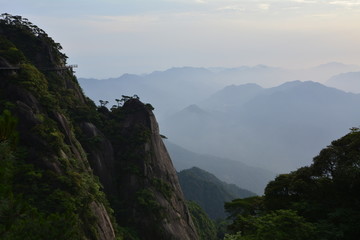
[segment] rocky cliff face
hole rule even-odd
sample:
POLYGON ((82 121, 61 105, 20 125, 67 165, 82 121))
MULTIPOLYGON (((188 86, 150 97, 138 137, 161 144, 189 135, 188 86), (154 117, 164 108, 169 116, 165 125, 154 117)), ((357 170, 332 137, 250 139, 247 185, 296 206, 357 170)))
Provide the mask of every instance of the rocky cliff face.
POLYGON ((101 131, 91 123, 82 123, 81 130, 86 139, 96 139, 96 147, 94 148, 92 141, 84 142, 83 145, 87 153, 90 164, 102 183, 114 209, 116 218, 121 226, 129 232, 137 232, 131 237, 143 239, 199 239, 185 202, 174 167, 160 135, 158 124, 149 104, 144 104, 136 98, 128 98, 123 107, 114 108, 110 111, 104 107, 99 108, 102 124, 100 124, 101 131))
MULTIPOLYGON (((126 139, 123 144, 119 144, 120 148, 115 148, 116 164, 116 168, 121 172, 118 172, 118 188, 119 194, 124 201, 124 206, 119 207, 125 209, 126 219, 131 219, 142 236, 147 236, 143 239, 197 239, 197 235, 193 223, 186 206, 176 173, 168 153, 160 136, 157 122, 154 115, 148 106, 135 99, 130 99, 125 104, 123 108, 123 119, 121 128, 117 129, 119 135, 126 139), (142 217, 145 212, 147 218, 142 217)), ((128 225, 128 220, 123 223, 128 225)))
MULTIPOLYGON (((34 239, 45 239, 54 235, 53 239, 147 239, 197 239, 197 235, 185 204, 175 171, 159 134, 158 126, 154 116, 148 106, 133 98, 127 99, 123 107, 114 108, 110 111, 103 107, 97 108, 89 99, 84 96, 71 70, 65 67, 66 56, 58 51, 62 48, 50 38, 40 29, 18 16, 2 15, 0 22, 0 98, 0 114, 5 110, 10 111, 18 123, 17 128, 11 131, 18 133, 19 140, 11 151, 16 161, 10 165, 6 162, 8 181, 0 181, 0 201, 5 202, 13 202, 15 208, 22 209, 22 213, 12 217, 0 216, 8 220, 4 223, 0 222, 0 238, 9 239, 27 230, 34 239)), ((0 132, 8 132, 5 116, 4 121, 0 121, 0 132)), ((0 215, 5 212, 7 204, 0 206, 0 215)), ((7 142, 6 136, 0 140, 1 147, 7 142)), ((1 155, 0 160, 5 159, 5 155, 1 155)))
MULTIPOLYGON (((52 232, 47 237, 51 238, 51 234, 55 234, 57 239, 115 239, 114 221, 112 221, 107 201, 100 189, 100 185, 94 176, 88 162, 86 154, 75 133, 75 128, 77 124, 73 118, 76 114, 73 103, 78 107, 86 107, 86 101, 70 69, 59 70, 65 60, 53 43, 44 33, 35 34, 34 29, 28 26, 18 18, 9 17, 0 21, 0 51, 1 55, 0 86, 1 92, 0 111, 9 110, 19 122, 16 130, 19 135, 18 150, 13 152, 17 159, 13 167, 8 169, 14 173, 10 192, 15 196, 14 205, 22 209, 22 215, 8 220, 4 231, 0 230, 0 236, 9 239, 24 228, 31 228, 29 235, 34 231, 32 238, 37 239, 45 239, 45 230, 35 230, 29 226, 31 221, 40 226, 49 224, 55 226, 63 221, 68 221, 73 226, 67 226, 68 229, 48 230, 52 232)), ((0 128, 7 128, 4 123, 0 128)), ((5 198, 4 201, 13 201, 5 198)))

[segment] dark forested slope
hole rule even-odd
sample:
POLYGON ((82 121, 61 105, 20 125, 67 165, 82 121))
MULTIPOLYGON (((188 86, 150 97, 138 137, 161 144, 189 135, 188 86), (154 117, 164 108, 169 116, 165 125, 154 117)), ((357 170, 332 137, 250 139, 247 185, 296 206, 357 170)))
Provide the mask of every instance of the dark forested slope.
POLYGON ((175 167, 179 171, 195 167, 200 168, 213 174, 222 181, 235 184, 241 188, 249 190, 258 194, 262 194, 267 183, 277 175, 275 173, 262 169, 249 166, 241 162, 215 156, 212 155, 200 154, 189 151, 167 140, 166 139, 165 143, 175 167))
POLYGON ((360 235, 359 225, 360 221, 360 205, 359 201, 360 183, 360 132, 358 128, 352 128, 350 133, 339 139, 334 141, 314 158, 312 164, 287 174, 281 174, 267 185, 264 196, 244 199, 238 199, 226 204, 226 208, 232 216, 234 220, 230 228, 233 233, 241 232, 241 239, 255 240, 260 239, 272 239, 273 235, 278 237, 274 239, 295 239, 354 240, 359 239, 360 235))
POLYGON ((153 114, 151 105, 141 103, 137 97, 125 97, 121 99, 124 105, 120 104, 110 110, 103 106, 98 107, 82 93, 71 67, 66 65, 66 56, 62 53, 60 44, 56 43, 43 31, 24 18, 2 13, 0 20, 0 191, 0 239, 175 239, 198 239, 198 237, 179 185, 176 173, 159 134, 157 122, 153 114))
POLYGON ((184 193, 186 199, 193 201, 199 204, 206 212, 210 218, 214 219, 226 219, 226 216, 224 208, 224 203, 232 200, 236 198, 242 198, 251 196, 255 195, 255 194, 247 190, 240 188, 234 184, 230 184, 221 181, 212 174, 194 166, 193 168, 180 171, 178 174, 180 183, 184 193))

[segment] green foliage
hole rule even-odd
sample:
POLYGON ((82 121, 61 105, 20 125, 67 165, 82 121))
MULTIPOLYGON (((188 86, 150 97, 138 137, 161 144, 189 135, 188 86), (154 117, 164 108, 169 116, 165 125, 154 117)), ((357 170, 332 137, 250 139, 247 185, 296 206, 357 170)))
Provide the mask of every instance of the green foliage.
POLYGON ((0 197, 10 193, 12 190, 12 181, 14 169, 14 156, 13 151, 8 142, 4 141, 0 142, 0 193, 0 197))
POLYGON ((315 239, 315 229, 314 225, 308 222, 294 211, 290 210, 277 210, 261 216, 254 216, 250 215, 246 216, 238 215, 230 227, 231 230, 236 233, 235 236, 228 235, 225 239, 254 240, 286 240, 290 239, 297 240, 308 240, 315 239))
POLYGON ((230 213, 230 218, 234 218, 238 215, 256 215, 264 211, 263 201, 263 197, 257 196, 253 196, 255 197, 251 197, 240 199, 235 199, 230 202, 226 202, 224 207, 227 212, 230 213))
POLYGON ((20 71, 18 79, 20 84, 25 88, 34 94, 35 96, 40 98, 40 97, 45 95, 48 94, 48 83, 45 77, 42 73, 37 70, 37 68, 30 64, 22 64, 20 67, 20 71))
POLYGON ((187 204, 189 210, 193 221, 195 225, 198 234, 201 240, 216 240, 217 238, 217 231, 216 227, 214 223, 207 215, 204 211, 199 205, 192 201, 188 201, 187 204))
POLYGON ((224 237, 224 240, 250 240, 252 239, 245 236, 243 236, 242 237, 241 232, 238 232, 234 234, 230 234, 226 233, 224 237))
POLYGON ((230 223, 231 222, 227 219, 223 220, 225 219, 218 219, 214 221, 216 227, 217 235, 217 239, 224 239, 225 236, 228 231, 228 227, 230 223))
POLYGON ((21 51, 14 46, 11 42, 4 38, 5 37, 0 36, 0 56, 5 59, 11 64, 17 65, 18 64, 24 62, 26 58, 25 57, 21 51))
POLYGON ((45 70, 65 64, 66 57, 59 52, 61 46, 57 44, 40 29, 23 18, 4 14, 0 18, 0 49, 1 57, 12 64, 16 64, 20 69, 12 74, 5 74, 1 81, 0 104, 0 109, 10 109, 19 115, 19 129, 23 130, 18 141, 13 141, 17 138, 16 125, 16 119, 6 110, 0 117, 0 239, 87 239, 91 240, 99 238, 98 220, 93 211, 94 204, 104 205, 111 218, 114 228, 116 228, 115 220, 111 217, 112 212, 98 179, 91 172, 84 152, 74 133, 81 135, 80 123, 84 121, 97 122, 101 121, 95 105, 81 95, 81 90, 75 78, 70 71, 52 72, 45 70), (23 111, 19 111, 16 102, 19 96, 29 107, 29 115, 24 115, 23 111), (17 92, 15 96, 9 94, 17 92), (8 86, 12 87, 9 92, 8 86), (24 101, 29 98, 29 102, 24 101))
POLYGON ((161 221, 165 216, 164 210, 161 206, 158 201, 156 201, 155 197, 153 192, 147 189, 143 189, 136 192, 136 203, 140 206, 144 213, 152 215, 155 219, 157 221, 161 221))
POLYGON ((194 168, 183 170, 178 173, 179 181, 186 199, 189 200, 194 201, 197 203, 206 211, 210 218, 215 219, 225 219, 227 215, 224 210, 224 202, 230 201, 237 198, 241 197, 245 197, 253 195, 251 192, 240 188, 235 185, 225 183, 221 181, 213 175, 199 168, 193 167, 194 168))
POLYGON ((360 132, 356 130, 352 130, 349 134, 336 141, 333 141, 331 145, 321 151, 319 155, 315 157, 312 165, 298 170, 287 175, 287 177, 278 177, 274 181, 270 182, 265 191, 265 202, 268 207, 272 209, 288 208, 296 210, 305 217, 318 225, 320 233, 330 239, 357 239, 360 235, 360 230, 356 227, 360 222, 360 205, 359 201, 360 177, 360 132), (287 189, 287 191, 279 191, 279 189, 287 189))
POLYGON ((2 114, 0 116, 0 142, 7 141, 11 142, 12 145, 15 146, 18 140, 18 133, 16 130, 16 128, 18 121, 15 117, 12 116, 10 111, 8 110, 4 110, 2 114))
MULTIPOLYGON (((78 221, 76 214, 70 212, 64 213, 59 213, 45 214, 40 212, 36 208, 32 208, 26 205, 16 214, 21 214, 21 218, 16 218, 12 223, 11 221, 11 226, 2 233, 2 239, 6 240, 25 239, 29 240, 50 239, 64 239, 62 240, 71 239, 82 239, 81 234, 79 231, 80 227, 76 225, 78 221)), ((15 203, 12 207, 18 208, 20 203, 15 203)))
POLYGON ((170 185, 170 184, 166 182, 161 179, 157 178, 154 178, 150 180, 152 184, 155 188, 158 191, 169 201, 171 200, 173 193, 173 189, 170 185))
POLYGON ((93 239, 97 239, 97 229, 95 226, 97 217, 91 212, 90 205, 93 202, 98 202, 106 204, 105 196, 100 190, 100 185, 93 176, 85 172, 69 172, 65 175, 61 176, 51 171, 40 170, 29 164, 25 164, 22 160, 15 157, 16 152, 13 152, 8 146, 6 142, 0 143, 0 151, 4 153, 0 160, 0 172, 1 176, 0 189, 0 239, 83 239, 83 235, 93 239))
POLYGON ((57 43, 51 38, 41 29, 32 23, 27 19, 20 16, 12 16, 11 14, 3 13, 0 17, 0 26, 2 29, 2 33, 7 36, 10 41, 14 42, 17 47, 20 48, 27 58, 31 60, 34 63, 39 61, 38 57, 41 52, 43 59, 45 55, 46 57, 41 65, 45 65, 44 63, 56 62, 56 64, 65 64, 67 56, 59 51, 62 50, 61 44, 57 43))
POLYGON ((6 141, 0 143, 0 177, 0 239, 24 239, 82 239, 81 229, 79 226, 79 216, 75 213, 73 208, 63 207, 58 203, 69 201, 67 194, 61 194, 58 189, 51 193, 51 189, 47 182, 44 182, 43 174, 32 167, 23 163, 16 156, 17 152, 14 152, 6 141), (53 196, 57 191, 57 197, 53 196), (49 191, 50 195, 44 193, 49 191))
POLYGON ((141 124, 139 124, 135 126, 134 131, 135 131, 132 139, 130 140, 134 141, 134 144, 143 144, 149 141, 151 136, 151 131, 145 126, 141 124))
POLYGON ((48 153, 59 152, 62 146, 65 146, 64 141, 64 137, 63 133, 60 132, 57 126, 57 123, 46 115, 42 115, 38 118, 44 120, 39 124, 34 127, 34 128, 30 130, 35 134, 42 138, 46 143, 46 145, 42 146, 42 149, 41 149, 43 153, 48 153))
POLYGON ((145 105, 147 109, 153 111, 155 108, 149 103, 148 103, 145 105))
POLYGON ((116 240, 123 240, 121 239, 130 240, 140 240, 140 239, 136 230, 128 227, 119 227, 118 231, 118 235, 120 235, 119 239, 116 240))
POLYGON ((236 239, 313 239, 336 240, 354 240, 359 238, 360 212, 359 192, 360 188, 360 131, 356 128, 352 128, 350 133, 340 139, 333 141, 331 145, 321 151, 319 155, 315 157, 312 165, 297 170, 288 174, 281 174, 268 184, 265 190, 265 194, 262 198, 236 200, 225 205, 232 214, 234 222, 228 227, 234 232, 240 232, 242 236, 230 236, 236 239), (311 235, 306 236, 300 232, 305 232, 311 235))

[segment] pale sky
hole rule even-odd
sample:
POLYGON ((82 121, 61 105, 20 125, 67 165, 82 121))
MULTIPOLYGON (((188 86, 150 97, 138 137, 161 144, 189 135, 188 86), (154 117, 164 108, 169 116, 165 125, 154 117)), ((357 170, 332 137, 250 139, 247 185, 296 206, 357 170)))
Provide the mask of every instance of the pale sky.
POLYGON ((334 61, 360 65, 360 0, 347 1, 343 0, 252 0, 119 0, 0 0, 1 13, 24 16, 48 33, 55 41, 60 43, 68 57, 68 64, 78 64, 76 76, 100 78, 117 77, 125 73, 147 73, 157 70, 163 70, 173 67, 191 66, 198 67, 236 67, 244 65, 250 66, 260 64, 290 68, 302 68, 334 61))

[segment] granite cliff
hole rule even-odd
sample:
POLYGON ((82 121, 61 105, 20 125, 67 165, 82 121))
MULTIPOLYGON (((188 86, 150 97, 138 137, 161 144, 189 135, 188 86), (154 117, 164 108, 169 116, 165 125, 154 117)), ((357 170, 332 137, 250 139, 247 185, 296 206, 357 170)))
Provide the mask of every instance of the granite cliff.
POLYGON ((59 239, 199 239, 184 199, 173 165, 160 136, 156 119, 149 104, 144 104, 136 97, 123 97, 124 105, 114 106, 110 111, 104 106, 98 107, 82 93, 71 67, 66 65, 66 56, 62 53, 60 44, 56 43, 43 31, 22 17, 3 14, 0 21, 0 166, 2 177, 0 181, 0 206, 0 239, 9 239, 59 239))

